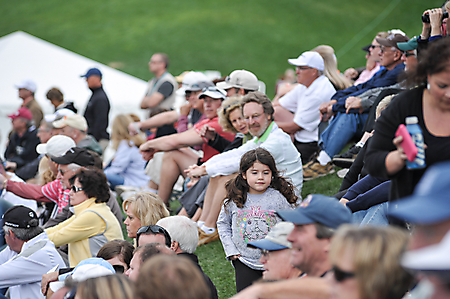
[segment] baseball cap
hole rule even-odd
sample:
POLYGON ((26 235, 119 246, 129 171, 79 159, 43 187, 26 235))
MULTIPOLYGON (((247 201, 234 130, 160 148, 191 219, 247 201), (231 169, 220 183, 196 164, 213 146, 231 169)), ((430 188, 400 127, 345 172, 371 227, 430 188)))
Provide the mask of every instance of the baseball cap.
POLYGON ((65 108, 58 110, 52 114, 48 114, 44 116, 45 121, 48 122, 52 122, 56 120, 57 119, 63 118, 65 116, 71 115, 75 114, 75 112, 69 109, 65 108))
POLYGON ((14 86, 19 89, 26 89, 32 92, 35 92, 37 88, 35 83, 33 81, 29 80, 24 80, 14 86))
POLYGON ((86 149, 84 148, 74 147, 70 149, 65 153, 65 154, 59 157, 51 157, 52 161, 53 161, 59 164, 66 165, 73 163, 82 166, 94 166, 95 164, 95 159, 93 154, 91 153, 86 149))
POLYGON ((397 43, 410 41, 409 40, 409 38, 405 35, 397 33, 393 34, 391 34, 386 38, 376 38, 376 41, 381 45, 389 47, 394 47, 399 50, 400 50, 397 44, 397 43))
POLYGON ((209 86, 211 87, 204 88, 202 92, 199 96, 199 98, 204 98, 202 97, 208 96, 215 99, 222 99, 222 100, 226 99, 226 91, 223 90, 214 86, 209 86))
POLYGON ((226 77, 225 81, 217 83, 217 87, 226 90, 234 87, 239 89, 242 88, 246 90, 257 91, 259 88, 259 83, 257 77, 252 73, 246 70, 234 70, 230 75, 226 77))
POLYGON ((414 193, 410 196, 400 199, 389 204, 388 215, 407 222, 417 224, 432 224, 441 222, 445 220, 450 220, 450 162, 445 162, 434 165, 428 168, 415 188, 414 193))
POLYGON ((93 75, 95 75, 101 77, 102 77, 102 75, 101 71, 97 68, 93 68, 89 69, 85 75, 81 75, 80 77, 83 77, 88 78, 93 75))
POLYGON ((264 239, 254 241, 247 244, 247 246, 263 249, 272 251, 293 248, 291 244, 287 239, 288 236, 294 228, 294 224, 289 222, 279 222, 271 229, 264 239))
POLYGON ((26 228, 37 227, 39 223, 38 218, 36 212, 29 208, 25 206, 21 205, 17 205, 8 209, 3 215, 4 225, 15 228, 26 228))
POLYGON ((19 118, 24 118, 30 120, 32 120, 32 114, 29 109, 25 107, 21 107, 21 108, 17 110, 14 114, 8 115, 8 117, 14 120, 15 119, 21 117, 19 118))
POLYGON ((318 194, 313 194, 307 196, 295 210, 283 210, 275 212, 285 221, 289 221, 297 225, 302 225, 316 223, 322 224, 330 228, 337 229, 342 224, 351 222, 351 214, 350 209, 339 203, 339 201, 334 198, 318 194))
POLYGON ((55 135, 57 136, 52 136, 47 142, 47 143, 37 145, 36 149, 37 153, 42 154, 47 154, 54 157, 59 157, 65 154, 70 148, 75 147, 76 147, 76 145, 72 138, 62 135, 55 135))
POLYGON ((306 66, 317 69, 317 70, 322 71, 324 70, 324 62, 322 56, 318 53, 314 51, 306 51, 301 54, 298 58, 294 59, 288 59, 289 64, 297 66, 306 66))
POLYGON ((450 230, 443 238, 440 243, 432 245, 418 249, 405 252, 401 260, 402 266, 409 269, 425 271, 440 271, 445 270, 449 271, 448 275, 450 276, 450 255, 448 254, 450 251, 450 230))
POLYGON ((191 72, 186 72, 176 78, 177 78, 183 75, 181 86, 176 92, 178 96, 184 96, 185 94, 186 88, 195 83, 201 82, 205 82, 209 81, 206 75, 200 72, 190 71, 191 72))
POLYGON ((69 126, 73 128, 77 129, 81 131, 85 131, 89 128, 88 127, 86 119, 82 116, 77 114, 71 114, 73 115, 69 115, 65 116, 61 119, 52 123, 52 125, 56 128, 62 128, 66 126, 69 126))
POLYGON ((67 277, 71 276, 74 281, 79 282, 92 278, 104 276, 111 275, 116 273, 113 267, 110 263, 105 260, 101 258, 93 257, 94 258, 89 258, 82 261, 71 271, 58 276, 59 281, 51 282, 50 287, 53 292, 55 292, 64 286, 64 281, 67 277))
POLYGON ((414 50, 418 48, 418 41, 417 43, 418 37, 416 36, 412 38, 409 41, 405 42, 398 42, 397 45, 398 48, 403 51, 409 51, 414 50))
POLYGON ((208 81, 196 82, 192 84, 187 87, 186 87, 185 91, 199 91, 204 89, 205 88, 210 87, 215 85, 211 82, 212 81, 206 80, 208 81))

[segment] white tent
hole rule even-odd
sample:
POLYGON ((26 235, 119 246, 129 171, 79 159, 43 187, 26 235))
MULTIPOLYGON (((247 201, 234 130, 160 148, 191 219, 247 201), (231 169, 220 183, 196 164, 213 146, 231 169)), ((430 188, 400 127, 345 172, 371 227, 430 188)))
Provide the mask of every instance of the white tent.
POLYGON ((140 102, 146 90, 146 82, 142 80, 65 49, 23 32, 19 31, 0 38, 0 130, 1 134, 0 147, 0 155, 3 156, 7 135, 11 128, 11 123, 7 115, 14 113, 20 106, 22 102, 14 85, 25 79, 33 80, 38 87, 35 95, 45 114, 53 113, 53 107, 46 98, 46 92, 53 87, 58 87, 63 93, 66 100, 74 101, 79 113, 83 113, 91 92, 87 87, 84 78, 80 78, 89 68, 96 67, 100 69, 103 74, 103 85, 111 103, 110 124, 116 115, 122 113, 135 113, 142 117, 144 112, 139 109, 140 102))

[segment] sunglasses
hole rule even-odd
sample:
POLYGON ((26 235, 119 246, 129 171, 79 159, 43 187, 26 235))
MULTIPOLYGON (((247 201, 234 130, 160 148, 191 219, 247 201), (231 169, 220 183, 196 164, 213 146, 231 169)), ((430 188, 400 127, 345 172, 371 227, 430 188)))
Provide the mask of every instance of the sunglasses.
POLYGON ((264 249, 260 249, 262 255, 266 257, 269 256, 269 255, 271 251, 264 249))
POLYGON ((112 265, 116 273, 121 274, 123 274, 125 271, 125 267, 122 265, 112 265))
POLYGON ((369 49, 374 49, 378 47, 382 48, 381 47, 381 45, 371 45, 370 44, 369 49))
POLYGON ((136 241, 137 246, 139 246, 139 238, 141 234, 146 234, 149 232, 151 232, 151 234, 160 234, 164 235, 166 242, 166 244, 165 245, 169 247, 171 246, 171 238, 168 232, 163 227, 156 225, 147 225, 149 226, 144 226, 139 228, 137 232, 137 236, 136 241))
POLYGON ((76 193, 83 190, 83 189, 82 187, 78 187, 74 185, 73 186, 72 184, 71 189, 74 193, 76 193))
POLYGON ((415 53, 407 52, 405 52, 405 57, 415 56, 415 53))
POLYGON ((225 116, 229 108, 233 106, 233 110, 237 107, 241 106, 240 105, 240 102, 239 101, 235 101, 231 103, 223 108, 223 112, 225 116))
POLYGON ((338 267, 334 265, 332 269, 334 273, 334 277, 337 282, 342 282, 350 278, 352 278, 356 275, 355 274, 354 272, 350 272, 344 271, 338 267))
POLYGON ((296 66, 296 69, 299 70, 306 70, 311 69, 311 67, 305 66, 296 66))

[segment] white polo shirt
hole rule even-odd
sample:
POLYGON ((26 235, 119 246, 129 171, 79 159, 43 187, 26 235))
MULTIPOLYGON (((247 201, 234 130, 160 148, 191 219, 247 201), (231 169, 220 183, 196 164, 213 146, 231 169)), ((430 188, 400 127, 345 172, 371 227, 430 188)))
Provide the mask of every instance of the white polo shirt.
POLYGON ((299 142, 305 143, 318 141, 318 126, 320 122, 320 115, 319 108, 322 103, 329 102, 336 91, 334 87, 327 77, 321 74, 309 87, 300 84, 280 99, 281 106, 295 113, 293 121, 299 126, 303 128, 295 133, 295 139, 299 142))

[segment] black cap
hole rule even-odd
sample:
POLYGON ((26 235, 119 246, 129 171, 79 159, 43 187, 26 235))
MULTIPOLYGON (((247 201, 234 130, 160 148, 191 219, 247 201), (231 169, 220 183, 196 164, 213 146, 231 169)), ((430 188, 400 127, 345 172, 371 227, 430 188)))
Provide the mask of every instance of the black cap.
POLYGON ((95 160, 94 155, 84 148, 72 147, 74 148, 69 149, 63 156, 59 157, 52 157, 51 160, 59 164, 66 165, 73 163, 78 165, 81 166, 94 166, 95 164, 95 160))
POLYGON ((22 205, 17 205, 7 210, 3 216, 4 224, 6 226, 16 228, 26 228, 37 227, 39 223, 37 215, 33 210, 29 208, 22 205))

